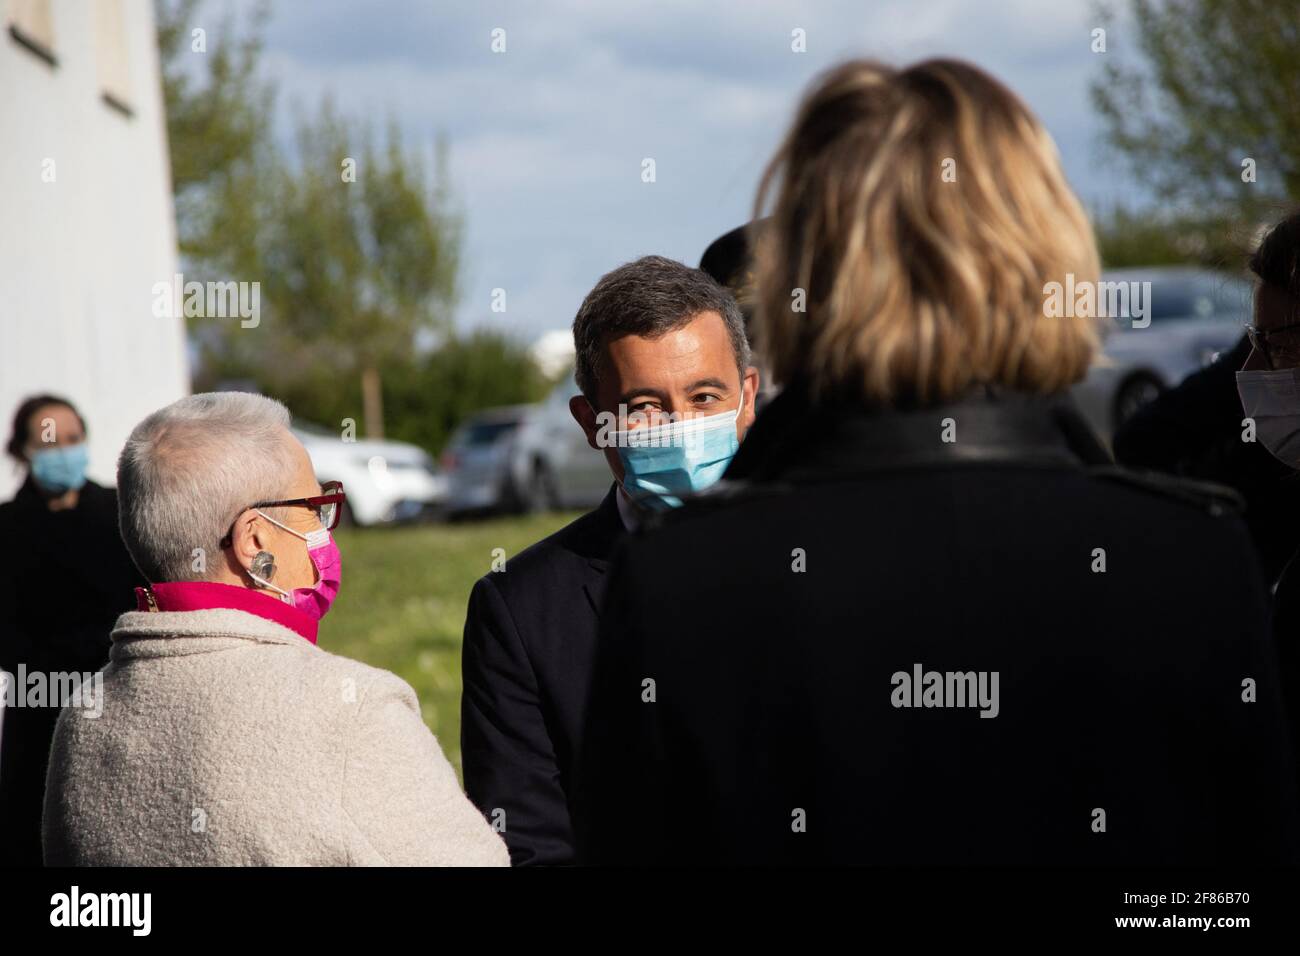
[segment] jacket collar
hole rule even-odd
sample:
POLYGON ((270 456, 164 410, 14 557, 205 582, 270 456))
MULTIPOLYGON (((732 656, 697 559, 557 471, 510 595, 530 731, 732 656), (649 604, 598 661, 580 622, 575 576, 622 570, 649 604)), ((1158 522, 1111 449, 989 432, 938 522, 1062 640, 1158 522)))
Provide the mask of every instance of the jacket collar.
POLYGON ((617 499, 618 487, 616 482, 597 508, 581 519, 583 526, 568 544, 569 550, 585 559, 591 567, 602 573, 607 569, 619 541, 627 532, 620 513, 617 499))
POLYGON ((288 645, 310 649, 313 645, 298 631, 269 617, 234 607, 209 606, 180 609, 128 612, 120 615, 112 632, 111 660, 118 661, 139 658, 181 656, 229 649, 232 639, 258 643, 288 645))
POLYGON ((725 475, 727 482, 804 481, 891 470, 997 464, 1027 467, 1070 468, 1111 464, 1110 456, 1068 397, 982 391, 955 403, 921 409, 871 409, 859 403, 840 401, 813 403, 802 389, 789 389, 766 404, 725 475))
POLYGON ((594 613, 599 617, 608 583, 607 571, 618 543, 627 532, 618 505, 618 486, 616 482, 598 508, 587 516, 590 520, 583 534, 572 549, 586 559, 588 565, 594 572, 583 584, 583 590, 594 613))
POLYGON ((239 610, 266 619, 289 629, 311 643, 316 644, 319 622, 296 607, 254 590, 223 583, 198 581, 161 583, 150 584, 147 588, 135 588, 138 611, 182 612, 217 609, 239 610))

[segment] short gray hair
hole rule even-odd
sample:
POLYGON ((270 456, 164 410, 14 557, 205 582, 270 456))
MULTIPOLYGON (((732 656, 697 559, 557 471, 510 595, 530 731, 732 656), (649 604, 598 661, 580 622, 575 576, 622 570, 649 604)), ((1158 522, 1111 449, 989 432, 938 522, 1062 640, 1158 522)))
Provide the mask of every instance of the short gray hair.
POLYGON ((120 531, 128 551, 141 572, 150 583, 201 580, 211 577, 221 541, 238 515, 255 502, 285 498, 298 463, 287 430, 291 420, 288 410, 277 400, 247 392, 200 393, 177 401, 148 416, 134 428, 119 458, 117 472, 120 531))
POLYGON ((606 342, 611 338, 629 333, 653 339, 680 328, 705 311, 718 312, 726 327, 741 378, 750 362, 750 349, 740 308, 729 291, 704 272, 663 256, 646 256, 619 267, 603 276, 583 301, 572 326, 576 356, 575 383, 590 402, 595 405, 606 342))

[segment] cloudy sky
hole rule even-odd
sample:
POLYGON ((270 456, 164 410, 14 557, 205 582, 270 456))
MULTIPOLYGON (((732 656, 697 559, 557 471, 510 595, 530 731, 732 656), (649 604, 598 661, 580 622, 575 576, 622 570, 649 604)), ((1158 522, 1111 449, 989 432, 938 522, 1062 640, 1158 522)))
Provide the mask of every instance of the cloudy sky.
POLYGON ((463 328, 494 325, 530 342, 546 330, 567 327, 584 294, 605 270, 651 251, 695 264, 711 239, 748 219, 757 179, 811 77, 847 56, 868 55, 899 63, 934 55, 965 57, 992 72, 1025 97, 1056 138, 1073 185, 1090 205, 1133 193, 1122 167, 1107 163, 1087 91, 1105 56, 1132 56, 1132 41, 1113 27, 1103 55, 1090 50, 1098 15, 1090 0, 844 0, 813 2, 742 0, 623 2, 595 0, 274 0, 267 28, 265 66, 280 88, 281 122, 329 93, 345 114, 398 120, 412 144, 432 144, 440 132, 449 140, 450 181, 466 223, 465 265, 457 321, 463 328), (657 182, 641 182, 642 159, 655 159, 657 182), (506 313, 490 309, 493 288, 506 289, 506 313), (806 30, 807 53, 791 52, 794 29, 806 30), (492 53, 492 32, 505 30, 506 53, 492 53))

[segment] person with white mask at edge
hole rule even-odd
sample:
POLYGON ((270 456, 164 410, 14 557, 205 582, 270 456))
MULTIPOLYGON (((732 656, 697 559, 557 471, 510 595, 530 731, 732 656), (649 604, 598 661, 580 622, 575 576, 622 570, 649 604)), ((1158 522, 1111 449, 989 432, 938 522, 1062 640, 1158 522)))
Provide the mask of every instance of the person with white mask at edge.
POLYGON ((55 731, 46 786, 43 838, 46 865, 508 865, 506 845, 460 790, 455 773, 422 720, 414 690, 394 675, 318 648, 318 628, 340 590, 343 563, 331 534, 345 497, 338 483, 318 484, 309 455, 289 430, 289 412, 277 401, 250 393, 191 395, 150 415, 133 430, 118 461, 119 526, 128 550, 149 584, 137 591, 137 610, 122 614, 113 630, 110 662, 103 671, 102 714, 95 720, 65 708, 55 731))
MULTIPOLYGON (((1293 469, 1300 470, 1300 210, 1277 222, 1265 235, 1248 264, 1258 280, 1254 298, 1253 323, 1247 330, 1252 349, 1236 378, 1244 416, 1242 428, 1243 441, 1252 438, 1264 445, 1273 456, 1293 469)), ((1284 567, 1274 587, 1273 626, 1293 746, 1300 747, 1300 551, 1284 567)), ((1300 495, 1300 478, 1296 479, 1294 493, 1300 495)), ((1300 547, 1300 529, 1295 529, 1296 543, 1300 547)))
POLYGON ((1300 212, 1271 227, 1249 262, 1258 280, 1254 300, 1253 324, 1246 329, 1253 349, 1236 377, 1244 415, 1253 422, 1255 437, 1278 459, 1293 469, 1300 470, 1300 258, 1300 212))

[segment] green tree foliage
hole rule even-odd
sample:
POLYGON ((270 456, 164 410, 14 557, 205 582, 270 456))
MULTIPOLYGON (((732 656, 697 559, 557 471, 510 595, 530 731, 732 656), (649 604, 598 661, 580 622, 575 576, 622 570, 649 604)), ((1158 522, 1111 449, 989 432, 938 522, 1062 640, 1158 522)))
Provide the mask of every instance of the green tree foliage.
POLYGON ((432 453, 440 452, 456 426, 473 412, 495 406, 531 403, 542 399, 550 386, 523 345, 496 331, 478 331, 468 335, 447 340, 443 345, 386 378, 384 399, 392 423, 391 436, 416 443, 432 453))
POLYGON ((260 30, 266 15, 264 6, 254 9, 247 28, 241 35, 231 14, 215 23, 199 16, 200 0, 157 0, 155 8, 179 245, 187 267, 215 272, 237 268, 243 261, 249 233, 255 229, 256 194, 246 188, 256 177, 270 139, 269 121, 274 105, 274 88, 259 76, 260 30), (204 30, 201 50, 193 32, 204 30))
MULTIPOLYGON (((490 407, 536 402, 544 397, 551 384, 544 378, 525 347, 497 330, 480 330, 468 335, 448 337, 436 347, 417 354, 411 361, 390 366, 383 381, 387 437, 417 444, 435 456, 442 450, 453 429, 469 414, 490 407)), ((340 428, 343 419, 355 417, 360 398, 360 379, 340 380, 323 365, 314 367, 276 394, 292 408, 304 410, 301 417, 330 429, 340 428)))
POLYGON ((1191 264, 1222 271, 1238 271, 1244 267, 1244 254, 1255 242, 1250 228, 1240 223, 1212 216, 1197 216, 1193 213, 1170 214, 1159 208, 1138 210, 1120 203, 1092 214, 1103 267, 1111 269, 1144 266, 1191 264))
POLYGON ((1300 95, 1300 0, 1127 0, 1127 19, 1118 17, 1113 6, 1100 8, 1111 40, 1099 78, 1092 84, 1091 98, 1104 123, 1106 143, 1157 200, 1153 209, 1114 212, 1100 223, 1104 259, 1114 265, 1172 260, 1239 265, 1260 223, 1277 218, 1288 205, 1300 200, 1300 95))
POLYGON ((265 299, 271 303, 276 336, 284 352, 275 369, 283 385, 312 368, 330 368, 338 375, 360 378, 366 436, 383 438, 382 379, 386 369, 403 366, 424 338, 449 331, 456 292, 460 223, 450 211, 446 190, 418 153, 406 149, 394 123, 380 141, 367 123, 344 123, 327 101, 316 118, 299 123, 294 159, 276 169, 273 185, 263 200, 270 222, 261 239, 265 299))
POLYGON ((1143 64, 1126 64, 1114 54, 1107 54, 1101 77, 1092 87, 1093 102, 1106 122, 1109 142, 1128 159, 1136 176, 1164 199, 1236 206, 1300 197, 1300 61, 1300 4, 1295 0, 1131 0, 1129 7, 1143 64), (1242 182, 1242 160, 1256 160, 1257 183, 1242 182))
MULTIPOLYGON (((390 439, 412 442, 435 456, 443 449, 451 432, 471 413, 495 406, 532 403, 543 399, 555 382, 545 378, 523 344, 496 330, 480 330, 468 335, 451 337, 434 347, 415 354, 410 361, 388 367, 383 380, 386 433, 390 439)), ((361 402, 360 379, 338 377, 327 365, 312 366, 286 384, 272 389, 254 378, 245 378, 246 369, 238 365, 216 366, 209 371, 212 381, 206 384, 241 382, 282 400, 303 420, 332 429, 340 428, 343 419, 356 418, 361 402)))
POLYGON ((229 17, 207 28, 204 50, 195 49, 193 30, 204 23, 201 0, 157 0, 157 18, 180 244, 187 280, 259 282, 261 321, 255 329, 214 317, 190 320, 201 364, 195 378, 201 388, 234 378, 274 395, 312 402, 292 407, 299 415, 324 421, 334 418, 326 395, 343 395, 352 404, 346 416, 361 419, 366 437, 384 437, 384 378, 411 366, 421 344, 449 335, 457 288, 461 227, 443 178, 445 148, 435 157, 408 148, 393 122, 378 136, 370 123, 346 120, 325 99, 317 112, 301 112, 291 145, 278 147, 270 125, 276 91, 259 70, 266 9, 260 6, 244 25, 229 17))

